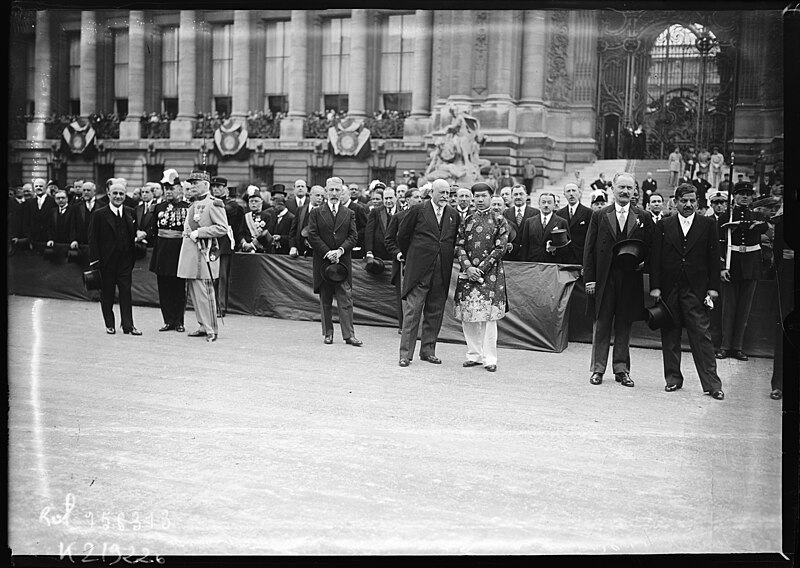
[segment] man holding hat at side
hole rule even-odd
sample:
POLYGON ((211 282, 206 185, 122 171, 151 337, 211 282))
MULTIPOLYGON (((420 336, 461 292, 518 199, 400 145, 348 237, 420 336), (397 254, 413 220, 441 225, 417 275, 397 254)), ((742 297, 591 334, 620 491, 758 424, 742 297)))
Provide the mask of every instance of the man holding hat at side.
POLYGON ((213 282, 219 275, 219 239, 228 238, 229 229, 223 201, 210 196, 210 176, 205 171, 193 171, 187 180, 189 186, 188 195, 195 198, 188 210, 183 232, 183 239, 178 263, 177 276, 188 280, 190 295, 200 329, 187 335, 193 337, 205 337, 208 342, 216 341, 218 335, 217 306, 213 282))
POLYGON ((729 355, 744 362, 749 359, 743 350, 744 333, 750 313, 758 279, 760 274, 761 252, 761 235, 767 231, 769 225, 749 208, 754 195, 753 185, 748 182, 736 183, 734 190, 734 205, 731 211, 725 213, 720 220, 724 234, 725 246, 722 253, 723 264, 721 272, 722 288, 722 338, 721 349, 716 352, 717 359, 726 359, 729 355))
POLYGON ((351 251, 358 239, 354 213, 341 203, 342 197, 349 196, 348 189, 339 177, 327 178, 325 185, 327 204, 315 208, 309 212, 308 240, 313 250, 313 289, 320 297, 321 320, 325 344, 333 344, 332 299, 336 295, 341 331, 345 343, 359 347, 363 343, 354 336, 353 319, 352 288, 352 266, 351 251))
POLYGON ((630 355, 629 344, 632 322, 645 318, 642 263, 651 244, 654 226, 651 214, 630 204, 635 185, 633 174, 622 172, 614 176, 613 187, 615 203, 593 212, 587 233, 583 263, 586 292, 589 298, 588 309, 594 311, 595 322, 594 326, 590 384, 601 385, 606 368, 612 331, 614 335, 613 370, 617 382, 627 387, 634 387, 634 382, 630 376, 630 355), (629 254, 626 263, 617 253, 624 249, 633 248, 639 254, 629 254))
POLYGON ((683 376, 680 369, 682 328, 686 328, 696 368, 703 390, 717 400, 724 400, 720 379, 717 373, 712 340, 709 330, 710 324, 708 309, 712 308, 720 287, 719 246, 715 220, 697 214, 698 200, 696 186, 682 183, 675 191, 677 214, 660 220, 655 227, 650 265, 650 297, 666 304, 672 320, 661 327, 662 353, 667 392, 673 392, 683 387, 683 376))

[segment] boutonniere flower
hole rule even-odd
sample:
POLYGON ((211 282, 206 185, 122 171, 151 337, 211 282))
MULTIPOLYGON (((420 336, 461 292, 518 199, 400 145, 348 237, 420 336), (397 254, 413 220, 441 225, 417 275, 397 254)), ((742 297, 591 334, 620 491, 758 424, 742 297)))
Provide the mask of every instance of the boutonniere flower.
POLYGON ((642 228, 643 226, 643 224, 640 218, 637 218, 637 224, 639 228, 642 228))

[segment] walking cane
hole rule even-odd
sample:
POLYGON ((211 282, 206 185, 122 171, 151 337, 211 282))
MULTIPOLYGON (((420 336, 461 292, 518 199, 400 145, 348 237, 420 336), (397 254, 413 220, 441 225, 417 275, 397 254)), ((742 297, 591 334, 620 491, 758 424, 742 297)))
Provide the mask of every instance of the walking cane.
POLYGON ((213 280, 214 280, 210 262, 209 255, 206 255, 202 244, 198 240, 197 244, 200 251, 203 255, 205 259, 210 279, 212 283, 211 287, 214 293, 214 297, 216 304, 216 313, 217 317, 221 320, 224 326, 224 317, 221 313, 219 300, 217 295, 217 291, 213 284, 213 280))

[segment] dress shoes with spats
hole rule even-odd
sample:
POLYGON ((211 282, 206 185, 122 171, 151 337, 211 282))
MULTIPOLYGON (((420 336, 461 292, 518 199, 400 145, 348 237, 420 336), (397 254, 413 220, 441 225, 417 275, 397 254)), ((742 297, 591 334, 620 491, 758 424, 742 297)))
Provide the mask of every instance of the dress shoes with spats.
POLYGON ((325 344, 329 345, 333 343, 333 336, 329 335, 325 335, 323 340, 324 344, 325 344))
POLYGON ((116 331, 114 327, 107 327, 106 329, 106 333, 112 335, 116 333, 116 331))
POLYGON ((171 324, 165 324, 165 325, 159 328, 158 331, 161 332, 169 331, 175 329, 171 324))
POLYGON ((595 372, 591 375, 590 380, 590 384, 595 385, 597 385, 602 384, 603 380, 603 375, 600 373, 595 372))
POLYGON ((410 365, 410 361, 408 359, 402 358, 399 361, 399 366, 402 367, 407 367, 410 365))
POLYGON ((621 372, 619 373, 615 373, 615 380, 623 386, 628 387, 634 387, 634 381, 630 377, 630 375, 626 372, 621 372))
POLYGON ((127 330, 123 330, 123 333, 135 336, 141 336, 142 332, 137 329, 138 328, 133 327, 127 330))
POLYGON ((428 355, 424 356, 421 356, 420 359, 424 361, 426 361, 433 364, 440 364, 443 362, 439 358, 433 355, 428 355))
POLYGON ((665 385, 665 391, 668 392, 673 392, 678 390, 682 388, 682 386, 680 385, 673 384, 669 385, 665 385))
POLYGON ((355 337, 351 337, 343 340, 346 344, 354 346, 359 347, 363 345, 362 341, 355 337))

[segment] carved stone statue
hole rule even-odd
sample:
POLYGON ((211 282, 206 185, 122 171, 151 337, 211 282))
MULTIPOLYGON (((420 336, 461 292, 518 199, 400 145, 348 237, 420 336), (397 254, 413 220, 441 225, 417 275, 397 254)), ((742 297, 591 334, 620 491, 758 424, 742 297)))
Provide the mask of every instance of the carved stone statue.
POLYGON ((480 172, 481 168, 489 165, 489 161, 479 157, 480 144, 485 140, 479 129, 479 121, 474 117, 450 104, 447 109, 450 116, 450 122, 445 129, 445 136, 436 142, 430 154, 430 162, 424 176, 430 181, 440 178, 446 179, 452 183, 463 184, 467 187, 482 179, 480 172))

